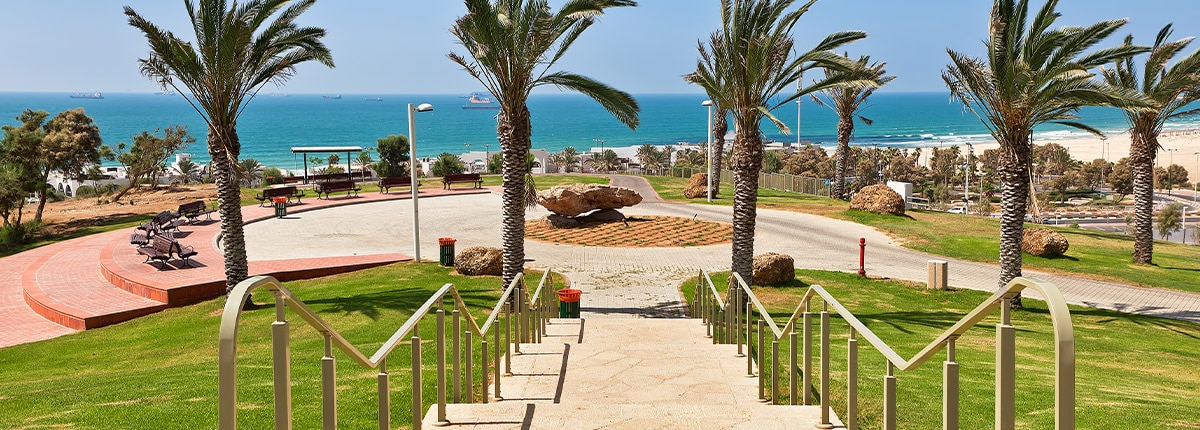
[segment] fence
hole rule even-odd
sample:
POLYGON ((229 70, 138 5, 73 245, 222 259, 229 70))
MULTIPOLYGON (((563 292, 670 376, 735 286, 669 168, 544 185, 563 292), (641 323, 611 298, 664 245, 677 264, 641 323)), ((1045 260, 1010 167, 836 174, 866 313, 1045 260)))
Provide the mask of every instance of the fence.
MULTIPOLYGON (((826 197, 830 197, 830 188, 828 180, 818 178, 776 173, 759 173, 759 188, 799 193, 826 197)), ((701 167, 673 167, 658 172, 660 176, 688 178, 697 173, 704 173, 708 171, 701 167)), ((719 179, 721 183, 733 184, 733 172, 727 169, 722 171, 719 179)))

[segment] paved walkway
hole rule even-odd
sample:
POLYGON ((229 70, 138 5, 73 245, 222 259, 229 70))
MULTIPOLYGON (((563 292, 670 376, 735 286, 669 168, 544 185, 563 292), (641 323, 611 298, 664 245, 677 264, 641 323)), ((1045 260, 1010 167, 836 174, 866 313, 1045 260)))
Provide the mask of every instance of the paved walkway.
MULTIPOLYGON (((683 314, 677 285, 703 268, 711 271, 728 270, 732 251, 729 244, 686 248, 616 248, 561 245, 527 240, 525 253, 531 267, 549 267, 569 277, 584 293, 583 311, 615 317, 676 316, 683 314)), ((759 208, 755 253, 776 252, 793 256, 800 268, 856 272, 859 237, 867 238, 867 270, 870 275, 925 283, 928 259, 950 260, 950 286, 991 292, 997 288, 998 266, 934 256, 902 248, 881 232, 859 224, 812 215, 759 208)), ((350 255, 354 253, 387 250, 406 253, 411 251, 411 206, 383 204, 328 209, 307 215, 301 225, 292 221, 255 223, 246 227, 247 240, 258 250, 285 257, 350 255), (348 218, 373 227, 379 234, 362 234, 362 229, 347 222, 348 218), (322 243, 318 249, 305 244, 322 243)), ((1029 271, 1025 274, 1058 285, 1070 303, 1119 311, 1200 322, 1200 294, 1141 287, 1029 271)), ((457 249, 472 246, 501 247, 501 203, 499 194, 444 197, 421 207, 422 255, 431 260, 437 253, 436 237, 443 236, 458 238, 457 249)), ((614 176, 613 184, 637 189, 646 199, 640 205, 624 210, 628 215, 668 215, 731 222, 731 207, 661 202, 645 180, 638 177, 614 176)), ((541 208, 526 213, 529 220, 539 218, 548 213, 541 208)))
MULTIPOLYGON (((447 418, 451 429, 814 429, 819 422, 820 409, 816 406, 772 405, 758 401, 758 379, 747 376, 745 358, 737 358, 735 345, 714 345, 705 335, 704 325, 695 319, 647 319, 590 318, 582 320, 552 320, 542 344, 521 344, 522 354, 513 356, 512 368, 514 375, 501 378, 501 399, 488 404, 447 404, 447 418)), ((423 428, 437 428, 437 408, 435 404, 425 414, 423 428)), ((832 423, 837 424, 836 413, 831 412, 832 423)))

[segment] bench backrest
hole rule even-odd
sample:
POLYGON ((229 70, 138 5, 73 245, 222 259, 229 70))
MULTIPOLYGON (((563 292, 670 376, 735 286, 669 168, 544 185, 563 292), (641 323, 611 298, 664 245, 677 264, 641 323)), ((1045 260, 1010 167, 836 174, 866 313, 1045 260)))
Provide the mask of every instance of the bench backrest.
POLYGON ((164 211, 157 214, 153 219, 154 223, 159 225, 163 225, 168 223, 176 216, 169 211, 164 211))
POLYGON ((355 184, 354 181, 348 180, 343 180, 341 181, 329 181, 317 183, 317 187, 323 190, 332 190, 349 189, 354 188, 355 184))
POLYGON ((296 190, 296 186, 284 186, 286 187, 268 188, 263 190, 263 195, 264 199, 269 199, 273 197, 286 197, 295 194, 296 190))
POLYGON ((178 213, 183 214, 199 212, 205 210, 205 203, 202 201, 195 201, 186 203, 179 205, 178 209, 178 213))
POLYGON ((481 180, 481 175, 478 173, 469 173, 465 174, 449 174, 444 176, 444 181, 448 182, 465 181, 477 181, 481 180))
POLYGON ((406 185, 411 184, 411 176, 403 176, 401 177, 387 177, 381 178, 381 185, 392 186, 402 185, 406 185))
POLYGON ((163 235, 155 235, 152 240, 152 247, 156 250, 164 254, 169 254, 173 252, 173 248, 176 242, 174 240, 163 235))

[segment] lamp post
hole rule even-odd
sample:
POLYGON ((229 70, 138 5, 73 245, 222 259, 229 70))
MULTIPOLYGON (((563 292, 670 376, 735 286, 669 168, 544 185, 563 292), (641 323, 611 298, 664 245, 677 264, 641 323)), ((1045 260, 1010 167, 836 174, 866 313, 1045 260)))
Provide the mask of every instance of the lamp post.
POLYGON ((419 228, 418 181, 416 166, 417 166, 415 130, 414 114, 417 112, 427 112, 433 110, 433 105, 426 103, 415 106, 409 102, 407 111, 408 115, 410 154, 410 184, 413 207, 413 235, 414 255, 415 261, 420 262, 419 228))
POLYGON ((712 130, 713 126, 713 102, 710 100, 705 100, 700 104, 707 107, 707 170, 707 202, 711 202, 713 195, 713 180, 712 173, 713 151, 713 134, 712 130))
POLYGON ((965 143, 968 147, 968 151, 964 168, 965 172, 964 193, 964 202, 966 206, 967 213, 969 214, 969 194, 970 176, 970 172, 974 164, 971 159, 973 154, 973 146, 970 142, 965 143))
POLYGON ((490 159, 490 144, 485 144, 485 158, 484 160, 485 164, 484 169, 484 173, 492 173, 489 171, 490 159))
MULTIPOLYGON (((471 143, 467 142, 469 143, 463 143, 466 148, 468 158, 470 155, 470 149, 471 143)), ((474 163, 468 163, 468 165, 470 169, 470 173, 474 173, 474 163)))

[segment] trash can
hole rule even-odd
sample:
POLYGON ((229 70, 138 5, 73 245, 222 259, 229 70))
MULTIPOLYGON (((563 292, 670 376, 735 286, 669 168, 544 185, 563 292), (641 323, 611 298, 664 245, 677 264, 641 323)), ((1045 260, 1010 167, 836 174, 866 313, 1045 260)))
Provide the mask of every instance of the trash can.
POLYGON ((565 288, 557 291, 559 299, 559 318, 580 318, 580 308, 581 290, 565 288))
POLYGON ((439 238, 440 254, 440 264, 447 267, 454 266, 455 248, 456 239, 450 238, 439 238))
POLYGON ((272 201, 275 209, 275 217, 280 218, 286 216, 287 212, 286 206, 287 204, 287 197, 272 197, 272 201))

